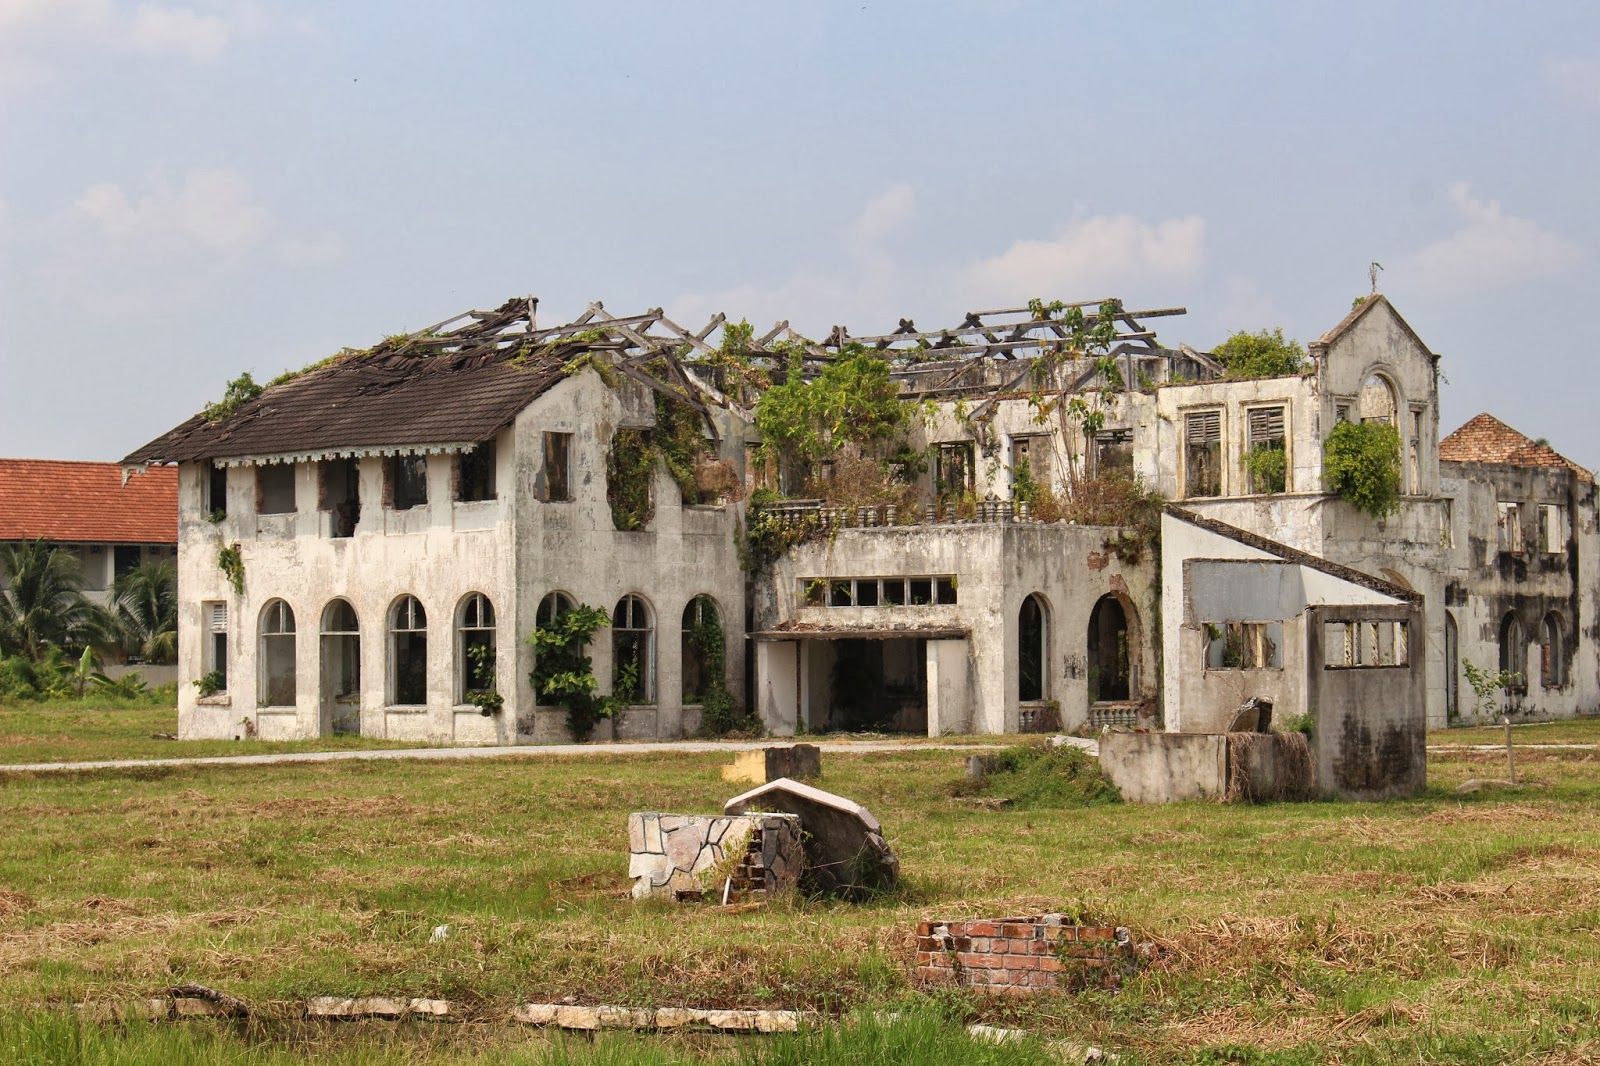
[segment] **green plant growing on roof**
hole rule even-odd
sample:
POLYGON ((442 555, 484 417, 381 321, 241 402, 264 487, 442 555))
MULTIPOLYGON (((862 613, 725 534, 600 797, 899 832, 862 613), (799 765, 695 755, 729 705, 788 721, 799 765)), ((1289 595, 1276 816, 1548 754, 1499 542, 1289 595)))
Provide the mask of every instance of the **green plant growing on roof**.
POLYGON ((1377 422, 1359 423, 1342 421, 1334 427, 1324 443, 1323 473, 1326 490, 1345 499, 1358 509, 1374 518, 1382 518, 1398 510, 1400 501, 1400 437, 1394 426, 1377 422))
POLYGON ((264 387, 255 381, 249 372, 245 371, 227 383, 223 399, 207 405, 201 410, 202 417, 209 422, 220 422, 234 415, 241 407, 255 399, 264 391, 264 387))
POLYGON ((1241 330, 1233 333, 1213 349, 1210 355, 1223 365, 1226 377, 1231 380, 1289 376, 1301 373, 1306 368, 1306 352, 1297 340, 1286 338, 1281 327, 1253 332, 1241 330))

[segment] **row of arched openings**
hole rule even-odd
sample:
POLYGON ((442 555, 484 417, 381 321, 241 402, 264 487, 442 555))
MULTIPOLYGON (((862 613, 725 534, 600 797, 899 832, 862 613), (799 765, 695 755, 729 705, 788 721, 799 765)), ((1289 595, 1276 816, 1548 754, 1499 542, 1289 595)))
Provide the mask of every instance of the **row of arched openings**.
MULTIPOLYGON (((656 628, 653 610, 645 598, 631 593, 619 599, 612 613, 613 692, 633 703, 648 704, 656 701, 656 628)), ((429 628, 428 613, 418 597, 408 594, 397 599, 387 614, 388 705, 418 706, 427 704, 429 628)), ((495 687, 496 616, 491 600, 475 591, 459 601, 454 620, 454 701, 464 703, 470 693, 495 687)), ((342 732, 339 704, 358 705, 361 688, 360 622, 353 606, 345 599, 334 599, 322 610, 321 634, 324 695, 335 705, 334 729, 342 732)), ((260 615, 258 701, 263 707, 294 706, 297 697, 296 622, 293 608, 280 598, 267 602, 260 615)), ((683 611, 681 642, 684 702, 698 703, 709 681, 703 649, 708 631, 720 637, 720 611, 710 595, 692 598, 683 611)), ((557 590, 541 600, 535 623, 545 627, 575 606, 574 599, 557 590)))
MULTIPOLYGON (((1131 672, 1128 615, 1119 599, 1110 593, 1097 600, 1090 616, 1086 643, 1090 702, 1129 700, 1131 672)), ((1019 611, 1017 672, 1018 700, 1024 703, 1045 701, 1051 698, 1049 682, 1050 614, 1048 605, 1041 594, 1035 593, 1024 598, 1019 611)))
MULTIPOLYGON (((1563 653, 1564 630, 1560 616, 1555 612, 1549 612, 1541 619, 1538 635, 1539 660, 1541 685, 1545 688, 1560 688, 1566 685, 1566 662, 1563 653)), ((1520 617, 1514 612, 1510 612, 1502 620, 1499 639, 1499 669, 1516 675, 1521 679, 1517 687, 1525 687, 1528 679, 1528 640, 1520 617)))

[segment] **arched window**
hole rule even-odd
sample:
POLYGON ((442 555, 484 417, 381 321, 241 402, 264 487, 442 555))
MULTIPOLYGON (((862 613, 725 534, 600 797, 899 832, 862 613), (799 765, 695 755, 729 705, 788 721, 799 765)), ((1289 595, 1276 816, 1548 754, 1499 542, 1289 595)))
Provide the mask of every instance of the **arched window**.
POLYGON ((548 627, 561 615, 571 610, 575 605, 573 599, 565 593, 560 591, 552 591, 543 598, 539 606, 536 617, 536 625, 540 627, 548 627))
POLYGON ((1364 381, 1357 399, 1357 420, 1364 423, 1369 422, 1397 425, 1396 414, 1398 406, 1394 387, 1384 375, 1372 372, 1364 381))
POLYGON ((335 734, 360 733, 360 695, 361 673, 359 623, 353 607, 344 599, 335 599, 324 608, 321 626, 321 663, 323 699, 328 709, 327 727, 335 734))
POLYGON ((684 611, 682 625, 682 690, 684 704, 701 704, 708 681, 720 680, 725 658, 725 640, 716 603, 709 595, 699 595, 690 601, 684 611))
POLYGON ((1038 594, 1031 594, 1022 602, 1019 617, 1018 675, 1018 697, 1021 702, 1044 701, 1048 696, 1046 669, 1048 659, 1048 611, 1042 599, 1038 594))
POLYGON ((288 707, 296 704, 295 622, 293 612, 285 601, 276 598, 266 605, 261 614, 259 663, 258 704, 265 707, 288 707))
POLYGON ((456 699, 458 703, 465 702, 468 693, 494 691, 496 687, 495 666, 495 619, 492 604, 484 594, 474 592, 464 598, 457 612, 456 661, 456 699))
POLYGON ((1116 596, 1108 593, 1095 604, 1089 623, 1087 638, 1089 697, 1091 702, 1128 700, 1130 696, 1130 652, 1129 619, 1122 603, 1116 596))
POLYGON ((427 622, 424 608, 415 596, 406 595, 397 601, 391 612, 390 623, 391 686, 390 703, 394 705, 424 705, 427 701, 427 622))
POLYGON ((1527 665, 1526 660, 1526 640, 1521 622, 1515 613, 1508 613, 1503 620, 1500 631, 1499 664, 1500 670, 1517 675, 1508 687, 1515 692, 1525 690, 1527 665))
POLYGON ((1566 686, 1565 665, 1562 654, 1562 639, 1561 620, 1554 611, 1544 617, 1540 630, 1540 662, 1542 687, 1549 689, 1560 688, 1566 686))
POLYGON ((613 695, 627 703, 634 704, 652 704, 655 698, 654 679, 655 654, 653 624, 649 607, 641 597, 629 594, 619 601, 613 613, 613 695))

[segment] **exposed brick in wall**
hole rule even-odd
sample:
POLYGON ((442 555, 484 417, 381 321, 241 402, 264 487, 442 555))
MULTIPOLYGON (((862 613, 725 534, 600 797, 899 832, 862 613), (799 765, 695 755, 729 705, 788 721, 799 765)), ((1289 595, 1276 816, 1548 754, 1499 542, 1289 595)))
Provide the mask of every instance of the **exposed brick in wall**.
POLYGON ((1131 956, 1127 932, 1108 926, 1076 925, 1059 914, 957 922, 919 922, 915 977, 923 986, 954 985, 1007 994, 1028 994, 1056 988, 1117 987, 1131 956))

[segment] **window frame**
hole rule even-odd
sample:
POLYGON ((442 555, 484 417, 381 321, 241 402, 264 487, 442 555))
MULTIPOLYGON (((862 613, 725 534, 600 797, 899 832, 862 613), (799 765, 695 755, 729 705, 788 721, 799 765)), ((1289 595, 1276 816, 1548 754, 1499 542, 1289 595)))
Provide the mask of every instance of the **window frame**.
POLYGON ((629 639, 638 639, 638 648, 634 660, 638 665, 637 692, 627 706, 649 706, 657 703, 656 616, 652 606, 641 594, 627 593, 619 599, 612 612, 612 694, 617 695, 616 686, 624 659, 621 650, 629 639), (619 615, 625 615, 625 622, 618 622, 619 615), (639 614, 644 617, 641 625, 639 614))
POLYGON ((265 603, 258 617, 257 674, 257 706, 264 709, 293 708, 298 705, 299 689, 297 629, 293 607, 281 597, 274 597, 265 603), (286 644, 288 659, 289 701, 273 701, 272 671, 275 659, 283 655, 282 648, 286 644))
POLYGON ((498 499, 497 488, 497 458, 495 441, 491 438, 457 454, 455 458, 455 502, 468 503, 492 502, 498 499))
POLYGON ((1215 405, 1186 409, 1182 413, 1182 499, 1212 499, 1224 497, 1227 491, 1226 464, 1227 441, 1226 436, 1226 411, 1224 407, 1215 405), (1215 419, 1215 438, 1201 443, 1215 446, 1215 492, 1201 493, 1195 490, 1193 455, 1195 445, 1191 438, 1191 426, 1196 420, 1215 419))
POLYGON ((1287 400, 1248 404, 1243 408, 1242 417, 1245 432, 1244 451, 1242 457, 1242 480, 1247 495, 1277 495, 1292 492, 1294 488, 1293 458, 1290 449, 1291 403, 1287 400), (1284 456, 1284 481, 1282 489, 1260 488, 1249 467, 1249 458, 1261 444, 1270 445, 1275 443, 1284 456), (1277 412, 1277 437, 1271 437, 1271 414, 1277 412), (1266 435, 1257 437, 1257 421, 1265 422, 1266 435), (1266 417, 1258 419, 1258 414, 1266 417))
POLYGON ((201 602, 203 632, 207 635, 202 650, 202 675, 218 672, 222 675, 223 684, 214 695, 223 696, 228 695, 229 659, 229 604, 223 600, 206 600, 201 602))
POLYGON ((255 466, 256 484, 256 507, 258 516, 293 515, 299 512, 297 463, 266 463, 255 466), (287 486, 287 508, 269 501, 269 496, 282 493, 283 485, 269 485, 269 480, 276 480, 281 477, 287 486))
POLYGON ((428 469, 428 456, 412 453, 388 456, 385 460, 385 504, 391 511, 402 512, 428 507, 429 502, 428 469), (414 483, 414 487, 420 487, 420 495, 404 497, 410 501, 402 505, 401 488, 414 483), (404 472, 409 468, 416 468, 417 472, 414 478, 404 472))
POLYGON ((573 433, 569 431, 543 431, 541 449, 542 501, 550 503, 573 502, 571 469, 573 433), (559 460, 554 458, 559 453, 559 460))
POLYGON ((497 617, 493 603, 487 595, 474 590, 461 598, 454 616, 454 699, 457 706, 466 705, 469 694, 498 691, 497 636, 497 617), (486 662, 491 676, 487 687, 474 687, 469 647, 483 641, 490 650, 486 662))
MULTIPOLYGON (((397 598, 386 614, 386 705, 392 707, 418 708, 427 706, 429 673, 428 669, 429 639, 427 610, 416 595, 408 593, 397 598), (421 674, 421 700, 417 702, 401 702, 400 640, 402 636, 411 638, 407 645, 414 643, 420 636, 421 674), (402 609, 406 614, 406 629, 400 626, 402 609)), ((415 648, 408 647, 408 654, 418 654, 415 648)))

